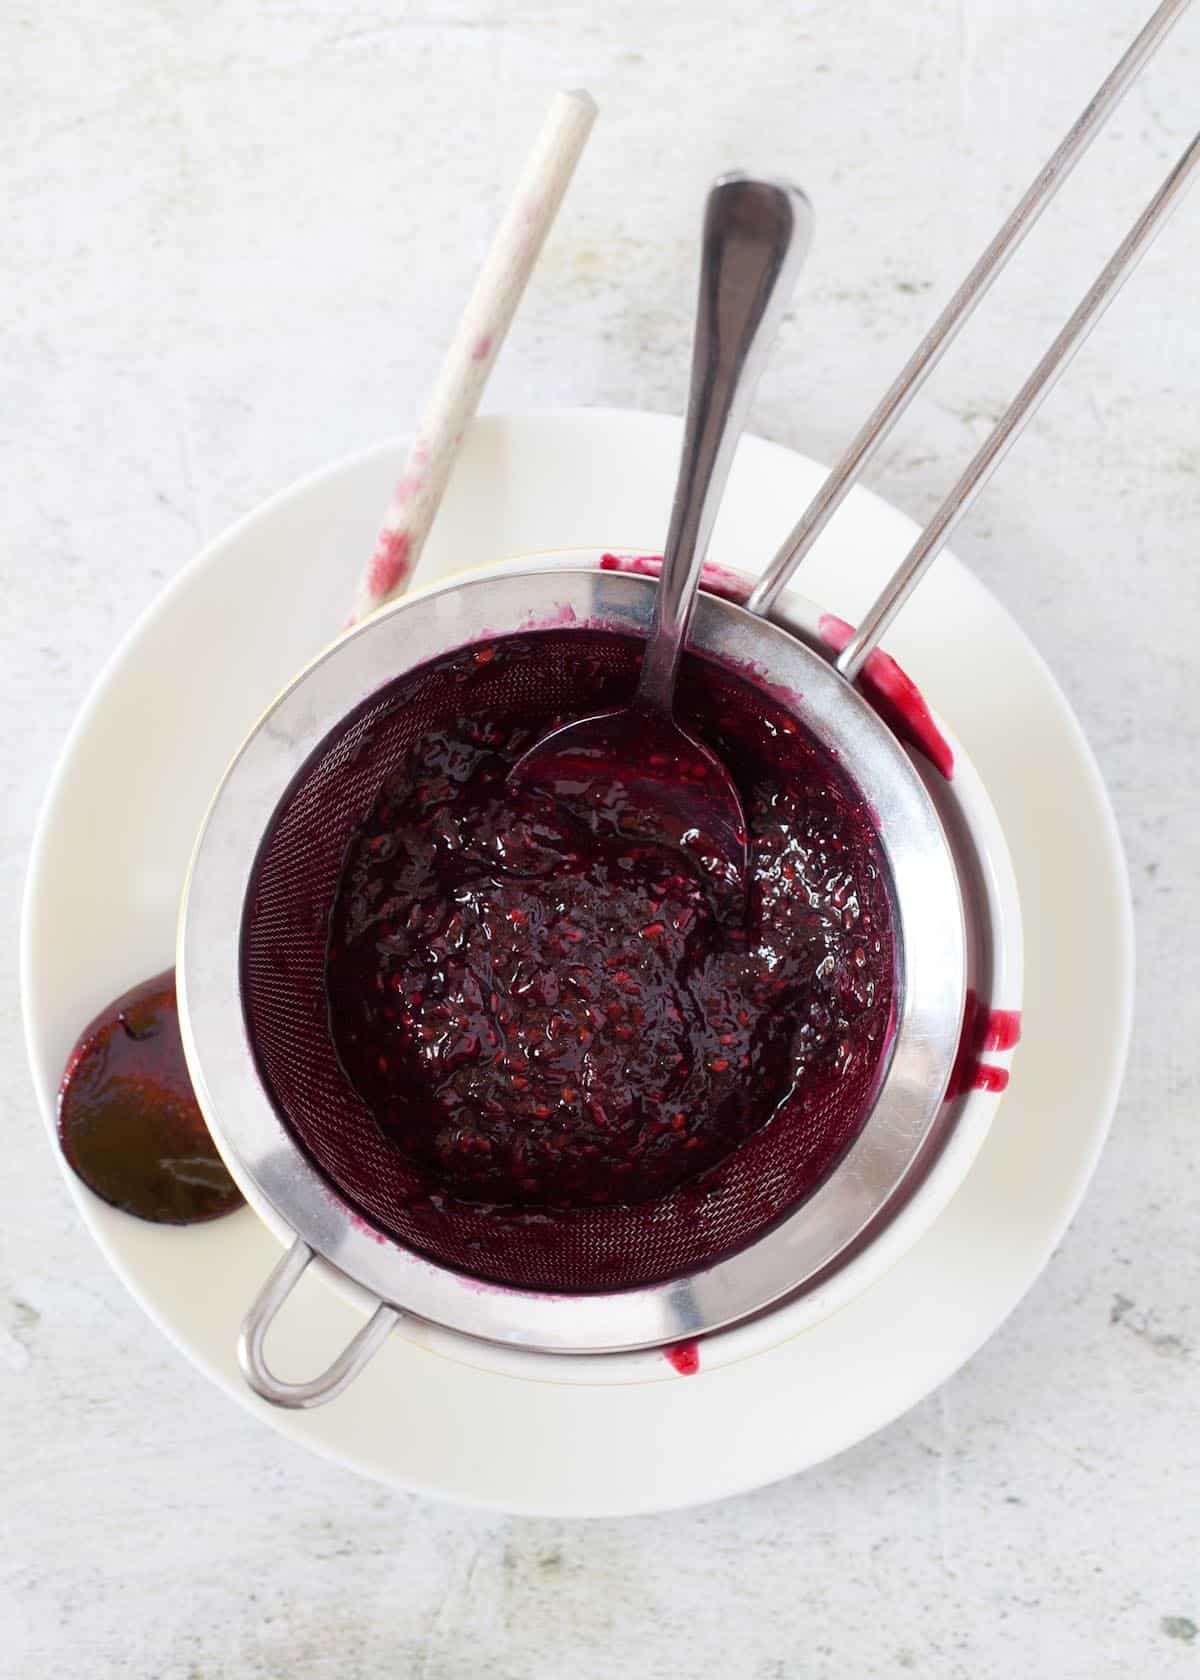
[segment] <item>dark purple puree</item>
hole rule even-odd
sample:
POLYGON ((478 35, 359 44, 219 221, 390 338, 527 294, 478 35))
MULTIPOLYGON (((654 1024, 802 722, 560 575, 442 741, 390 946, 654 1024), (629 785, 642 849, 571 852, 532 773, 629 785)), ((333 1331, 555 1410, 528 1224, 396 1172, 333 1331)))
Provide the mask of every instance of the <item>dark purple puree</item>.
POLYGON ((181 1040, 173 969, 123 994, 89 1024, 74 1047, 60 1085, 58 1115, 60 1141, 67 1160, 84 1182, 107 1202, 144 1219, 181 1225, 214 1218, 241 1205, 242 1199, 208 1133, 189 1078, 181 1040))
MULTIPOLYGON (((768 693, 689 658, 678 695, 680 719, 720 753, 735 775, 746 806, 752 850, 747 894, 734 911, 699 857, 637 828, 618 785, 588 786, 584 777, 551 794, 512 794, 505 777, 518 755, 552 725, 628 699, 629 683, 581 657, 574 709, 542 718, 457 715, 419 741, 383 784, 371 813, 349 846, 331 920, 325 981, 333 1040, 344 1071, 388 1138, 448 1194, 468 1202, 556 1208, 638 1204, 660 1196, 720 1163, 796 1093, 816 1112, 826 1109, 851 1066, 878 1065, 887 1041, 894 981, 888 898, 877 838, 864 803, 824 749, 768 693)), ((502 641, 469 655, 482 664, 504 653, 502 641)))

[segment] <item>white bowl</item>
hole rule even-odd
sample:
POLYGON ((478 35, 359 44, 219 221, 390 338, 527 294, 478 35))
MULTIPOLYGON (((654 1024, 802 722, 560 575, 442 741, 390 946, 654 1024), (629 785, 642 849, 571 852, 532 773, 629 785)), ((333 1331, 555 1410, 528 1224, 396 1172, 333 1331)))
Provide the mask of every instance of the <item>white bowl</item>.
MULTIPOLYGON (((944 554, 894 627, 894 645, 965 741, 1001 817, 1024 911, 1024 1033, 1011 1089, 963 1185, 931 1228, 871 1287, 800 1335, 698 1379, 597 1386, 496 1375, 395 1334, 338 1404, 300 1412, 266 1405, 245 1386, 234 1357, 239 1321, 280 1251, 276 1237, 251 1209, 186 1231, 143 1223, 102 1202, 75 1177, 55 1144, 55 1089, 78 1027, 110 998, 170 961, 179 892, 198 827, 224 767, 255 718, 341 621, 357 568, 408 452, 402 438, 361 451, 289 487, 208 545, 149 606, 96 677, 50 780, 30 856, 22 929, 22 991, 29 1055, 46 1134, 67 1194, 105 1261, 173 1349, 254 1421, 309 1453, 394 1489, 491 1509, 555 1517, 608 1517, 674 1508, 743 1492, 825 1462, 897 1419, 971 1359, 1031 1289, 1064 1237, 1095 1170, 1116 1104, 1129 1039, 1134 971, 1129 883, 1112 809, 1081 727, 1043 658, 1003 607, 952 554, 944 554)), ((668 521, 681 444, 679 418, 619 411, 581 410, 476 418, 421 564, 426 577, 449 576, 468 557, 532 553, 572 543, 654 543, 668 521)), ((741 443, 712 548, 753 567, 776 549, 827 475, 828 466, 751 435, 741 443)), ((919 533, 912 520, 859 486, 803 567, 805 588, 847 618, 859 618, 919 533)), ((353 1334, 361 1315, 335 1288, 307 1280, 272 1332, 270 1351, 284 1375, 303 1377, 353 1334)))
MULTIPOLYGON (((945 1104, 942 1118, 914 1165, 864 1231, 815 1281, 754 1317, 701 1339, 698 1358, 708 1371, 756 1355, 807 1330, 860 1294, 892 1267, 933 1223, 961 1184, 983 1142, 1003 1096, 997 1090, 973 1088, 945 1104)), ((969 939, 968 986, 986 1007, 1020 1012, 1022 971, 1021 920, 1015 880, 1002 830, 982 783, 962 747, 939 718, 934 720, 953 754, 953 776, 948 780, 917 751, 909 754, 937 806, 955 854, 968 907, 969 939)), ((431 1350, 484 1370, 546 1381, 594 1385, 643 1383, 673 1379, 676 1373, 659 1348, 605 1354, 550 1354, 489 1342, 404 1315, 393 1332, 431 1350)), ((473 571, 492 576, 522 572, 530 567, 599 565, 605 550, 572 548, 494 562, 473 571)), ((811 645, 820 647, 821 608, 794 591, 787 591, 771 616, 811 645)), ((247 1200, 280 1241, 290 1245, 295 1235, 231 1157, 227 1162, 247 1200)), ((314 1262, 338 1291, 364 1311, 374 1310, 378 1300, 325 1260, 314 1262)), ((988 1064, 1005 1082, 1012 1051, 988 1051, 988 1064)), ((726 582, 750 584, 744 574, 722 567, 726 582)), ((219 1144, 219 1118, 210 1115, 219 1144)), ((445 578, 423 594, 447 587, 445 578)))

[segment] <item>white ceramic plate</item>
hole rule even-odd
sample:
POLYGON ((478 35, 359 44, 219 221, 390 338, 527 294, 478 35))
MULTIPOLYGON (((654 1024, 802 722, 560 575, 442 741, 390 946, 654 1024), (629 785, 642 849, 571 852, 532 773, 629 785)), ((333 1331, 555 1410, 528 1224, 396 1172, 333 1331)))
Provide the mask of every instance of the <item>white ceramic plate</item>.
MULTIPOLYGON (((1005 612, 958 563, 944 555, 888 642, 959 736, 990 790, 1012 852, 1025 920, 1024 1036, 1008 1096, 966 1183, 931 1230, 868 1292, 790 1342, 732 1366, 672 1382, 595 1388, 503 1376, 464 1365, 394 1336, 355 1385, 324 1411, 279 1413, 248 1395, 233 1363, 238 1322, 280 1250, 251 1212, 183 1232, 150 1227, 107 1208, 65 1174, 84 1216, 111 1263, 156 1322, 201 1369, 280 1431, 377 1479, 466 1502, 531 1513, 600 1515, 668 1508, 744 1490, 821 1461, 881 1427, 946 1379, 992 1332, 1034 1280, 1075 1209, 1097 1158, 1115 1098, 1128 1035, 1132 965, 1129 894, 1115 826, 1088 746, 1046 667, 1005 612)), ((223 767, 262 708, 339 623, 402 453, 392 444, 335 466, 278 497, 200 555, 134 628, 100 678, 73 731, 48 794, 31 862, 23 931, 23 971, 29 1052, 49 1128, 58 1073, 77 1030, 109 997, 172 961, 177 897, 195 833, 223 767)), ((666 523, 679 431, 668 417, 584 411, 479 420, 471 432, 421 574, 427 578, 500 556, 574 545, 657 549, 666 523)), ((757 439, 743 445, 713 546, 714 558, 749 568, 767 558, 821 478, 818 465, 757 439)), ((804 592, 854 620, 913 536, 910 521, 861 491, 850 500, 802 574, 804 592)), ((359 1321, 352 1307, 319 1281, 303 1287, 273 1332, 271 1356, 280 1376, 305 1376, 347 1339, 359 1321)))

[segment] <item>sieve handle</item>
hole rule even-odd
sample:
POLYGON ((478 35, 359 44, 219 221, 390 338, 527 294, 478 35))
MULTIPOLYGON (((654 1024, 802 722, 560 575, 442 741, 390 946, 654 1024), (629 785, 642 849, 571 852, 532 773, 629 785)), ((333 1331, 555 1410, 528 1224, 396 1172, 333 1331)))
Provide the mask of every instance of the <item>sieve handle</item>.
POLYGON ((372 1316, 322 1374, 301 1383, 284 1382, 274 1376, 264 1360, 264 1341, 272 1323, 313 1258, 313 1250, 298 1237, 272 1272, 244 1320, 238 1340, 238 1361, 246 1382, 263 1399, 288 1409, 308 1409, 327 1402, 341 1394, 384 1342, 400 1315, 397 1309, 381 1301, 372 1316))

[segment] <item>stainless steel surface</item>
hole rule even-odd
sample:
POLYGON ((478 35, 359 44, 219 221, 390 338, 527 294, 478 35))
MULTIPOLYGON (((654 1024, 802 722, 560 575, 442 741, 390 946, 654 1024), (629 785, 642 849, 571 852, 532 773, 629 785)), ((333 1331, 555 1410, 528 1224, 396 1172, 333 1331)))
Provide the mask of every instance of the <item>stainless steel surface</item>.
POLYGON ((1162 0, 999 230, 838 462, 760 579, 749 600, 750 610, 765 614, 926 381, 973 312, 1091 144, 1136 77, 1192 0, 1162 0))
POLYGON ((1133 270, 1189 186, 1200 161, 1200 137, 1198 133, 1150 201, 921 534, 838 657, 837 669, 852 682, 960 521, 972 505, 1133 270))
POLYGON ((758 378, 812 237, 812 210, 798 188, 731 175, 717 182, 709 195, 704 227, 693 355, 680 465, 648 645, 637 690, 640 702, 670 715, 676 674, 712 529, 758 378))
POLYGON ((239 965, 243 906, 258 845, 281 796, 325 735, 363 699, 413 666, 478 639, 570 622, 646 636, 655 596, 651 580, 604 570, 551 568, 466 581, 396 603, 327 650, 277 700, 248 739, 215 796, 193 858, 181 912, 177 983, 185 1047, 198 1098, 223 1156, 250 1201, 277 1231, 292 1233, 378 1301, 472 1336, 564 1354, 661 1345, 737 1322, 793 1292, 843 1253, 903 1181, 938 1122, 961 1027, 966 961, 963 911, 953 857, 933 802, 909 759, 868 704, 819 654, 785 631, 723 600, 701 595, 694 614, 691 646, 738 669, 752 668, 780 694, 792 694, 808 728, 838 752, 847 774, 869 794, 892 880, 902 979, 893 1052, 871 1118, 837 1169, 803 1206, 738 1254, 664 1285, 609 1294, 555 1296, 489 1286, 432 1264, 364 1225, 299 1149, 263 1086, 242 1018, 239 965))
POLYGON ((309 1409, 335 1399, 359 1373, 387 1337, 400 1315, 394 1307, 381 1301, 366 1324, 322 1373, 304 1382, 287 1382, 275 1377, 265 1362, 264 1341, 271 1324, 314 1257, 312 1248, 298 1237, 275 1267, 246 1316, 238 1340, 238 1363, 249 1386, 265 1400, 288 1409, 309 1409))
POLYGON ((681 795, 688 803, 681 826, 700 836, 741 884, 746 872, 746 822, 736 784, 718 756, 675 722, 673 712, 676 677, 711 533, 758 377, 811 240, 812 211, 802 191, 784 184, 732 174, 717 181, 707 196, 691 375, 678 477, 650 632, 633 705, 571 722, 543 737, 514 767, 510 779, 525 785, 561 783, 564 763, 585 761, 601 779, 611 763, 613 777, 628 784, 630 799, 646 807, 670 799, 672 821, 679 824, 681 795), (696 770, 668 781, 636 772, 647 723, 658 733, 657 749, 696 770))

